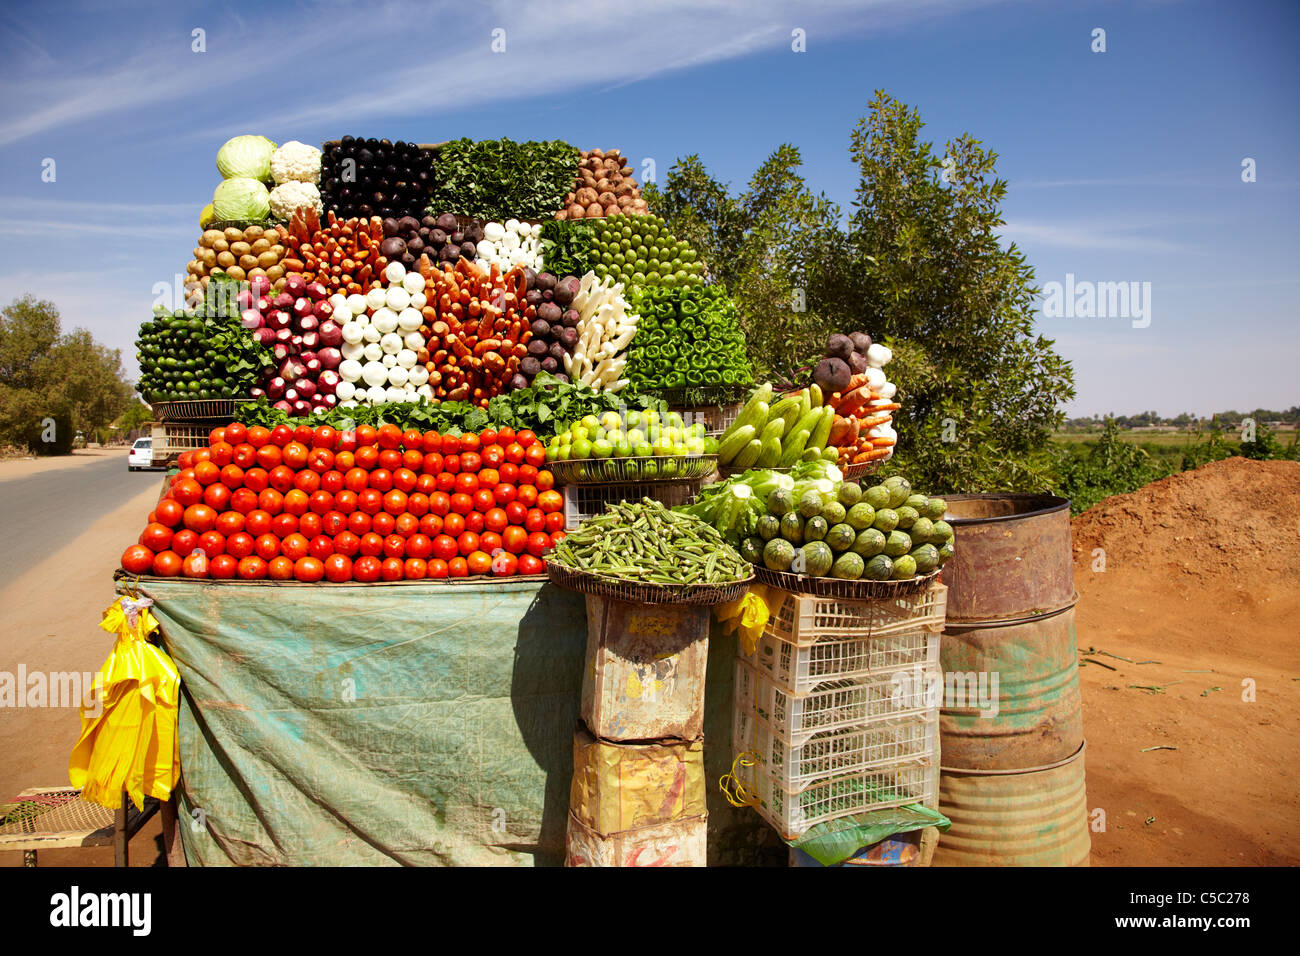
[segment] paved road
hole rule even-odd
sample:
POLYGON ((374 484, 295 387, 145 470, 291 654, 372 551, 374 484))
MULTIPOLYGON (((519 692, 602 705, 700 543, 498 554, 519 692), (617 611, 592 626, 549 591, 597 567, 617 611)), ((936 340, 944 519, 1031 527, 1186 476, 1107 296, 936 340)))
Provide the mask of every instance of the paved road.
MULTIPOLYGON (((9 547, 10 560, 0 563, 0 587, 4 587, 32 565, 47 558, 84 531, 91 523, 148 487, 160 487, 162 471, 127 472, 127 451, 123 449, 120 454, 71 467, 41 473, 0 483, 0 535, 9 547)), ((146 514, 141 514, 141 529, 146 514)))

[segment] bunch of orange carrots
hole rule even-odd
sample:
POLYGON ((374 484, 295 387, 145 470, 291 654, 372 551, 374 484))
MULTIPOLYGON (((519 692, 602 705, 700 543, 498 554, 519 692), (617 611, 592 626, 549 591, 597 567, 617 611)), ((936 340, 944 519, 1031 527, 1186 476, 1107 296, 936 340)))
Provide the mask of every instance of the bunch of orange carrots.
POLYGON ((836 410, 827 444, 839 448, 839 465, 843 466, 887 459, 892 455, 896 439, 892 434, 880 435, 882 427, 892 423, 892 413, 902 407, 899 403, 884 398, 868 385, 868 375, 862 373, 853 376, 845 390, 830 394, 826 403, 836 410), (876 438, 870 434, 874 429, 877 433, 876 438))
POLYGON ((290 254, 280 262, 286 273, 295 272, 304 276, 308 282, 319 281, 332 293, 361 294, 380 284, 378 280, 388 260, 380 254, 380 245, 384 238, 381 218, 340 220, 331 210, 324 225, 313 207, 305 207, 296 211, 288 226, 290 254))

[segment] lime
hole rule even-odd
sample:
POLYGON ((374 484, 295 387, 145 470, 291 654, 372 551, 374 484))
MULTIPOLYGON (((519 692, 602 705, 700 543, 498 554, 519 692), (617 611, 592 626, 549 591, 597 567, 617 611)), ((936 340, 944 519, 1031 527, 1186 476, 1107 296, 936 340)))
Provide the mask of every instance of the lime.
POLYGON ((613 454, 614 446, 609 442, 602 438, 594 442, 591 447, 592 457, 597 458, 608 458, 613 454))

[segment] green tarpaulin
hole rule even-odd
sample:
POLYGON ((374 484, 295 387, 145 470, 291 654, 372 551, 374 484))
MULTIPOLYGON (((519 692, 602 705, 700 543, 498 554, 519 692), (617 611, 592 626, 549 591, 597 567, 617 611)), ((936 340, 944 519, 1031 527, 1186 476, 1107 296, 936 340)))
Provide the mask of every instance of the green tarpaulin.
MULTIPOLYGON (((148 579, 139 589, 154 601, 166 648, 182 675, 183 697, 179 721, 181 837, 189 865, 553 865, 561 863, 586 639, 586 617, 582 596, 537 582, 406 582, 384 586, 331 586, 148 579)), ((714 784, 730 768, 731 685, 735 644, 714 631, 706 695, 705 756, 709 780, 709 862, 713 864, 785 863, 785 847, 752 811, 727 806, 714 784)))

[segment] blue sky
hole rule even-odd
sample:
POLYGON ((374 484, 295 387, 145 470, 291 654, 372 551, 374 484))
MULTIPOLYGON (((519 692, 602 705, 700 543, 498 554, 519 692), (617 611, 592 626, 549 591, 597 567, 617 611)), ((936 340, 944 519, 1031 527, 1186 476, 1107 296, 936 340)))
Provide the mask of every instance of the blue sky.
POLYGON ((568 140, 582 147, 618 147, 635 160, 654 158, 662 175, 676 157, 697 152, 716 177, 740 187, 775 146, 788 141, 802 149, 808 183, 849 209, 857 180, 847 153, 848 134, 877 87, 918 108, 936 145, 967 131, 999 153, 998 171, 1009 182, 1004 237, 1024 250, 1040 282, 1150 282, 1150 320, 1039 316, 1038 326, 1074 364, 1078 396, 1066 409, 1072 415, 1290 407, 1300 402, 1300 271, 1300 57, 1300 4, 1289 2, 980 2, 976 0, 880 0, 874 3, 609 2, 150 4, 5 4, 0 24, 0 304, 29 291, 58 304, 66 327, 83 326, 116 348, 134 375, 134 330, 149 313, 154 285, 183 272, 197 234, 197 215, 218 182, 214 154, 227 137, 244 132, 315 143, 347 133, 431 142, 462 136, 568 140), (192 51, 194 28, 206 30, 206 53, 192 51), (490 51, 495 28, 505 29, 506 52, 490 51), (1256 182, 1242 182, 1242 161, 1255 160, 1256 182), (795 28, 806 33, 806 53, 790 49, 795 28), (1105 29, 1105 53, 1091 51, 1095 28, 1105 29), (54 160, 55 182, 41 181, 46 159, 54 160))

